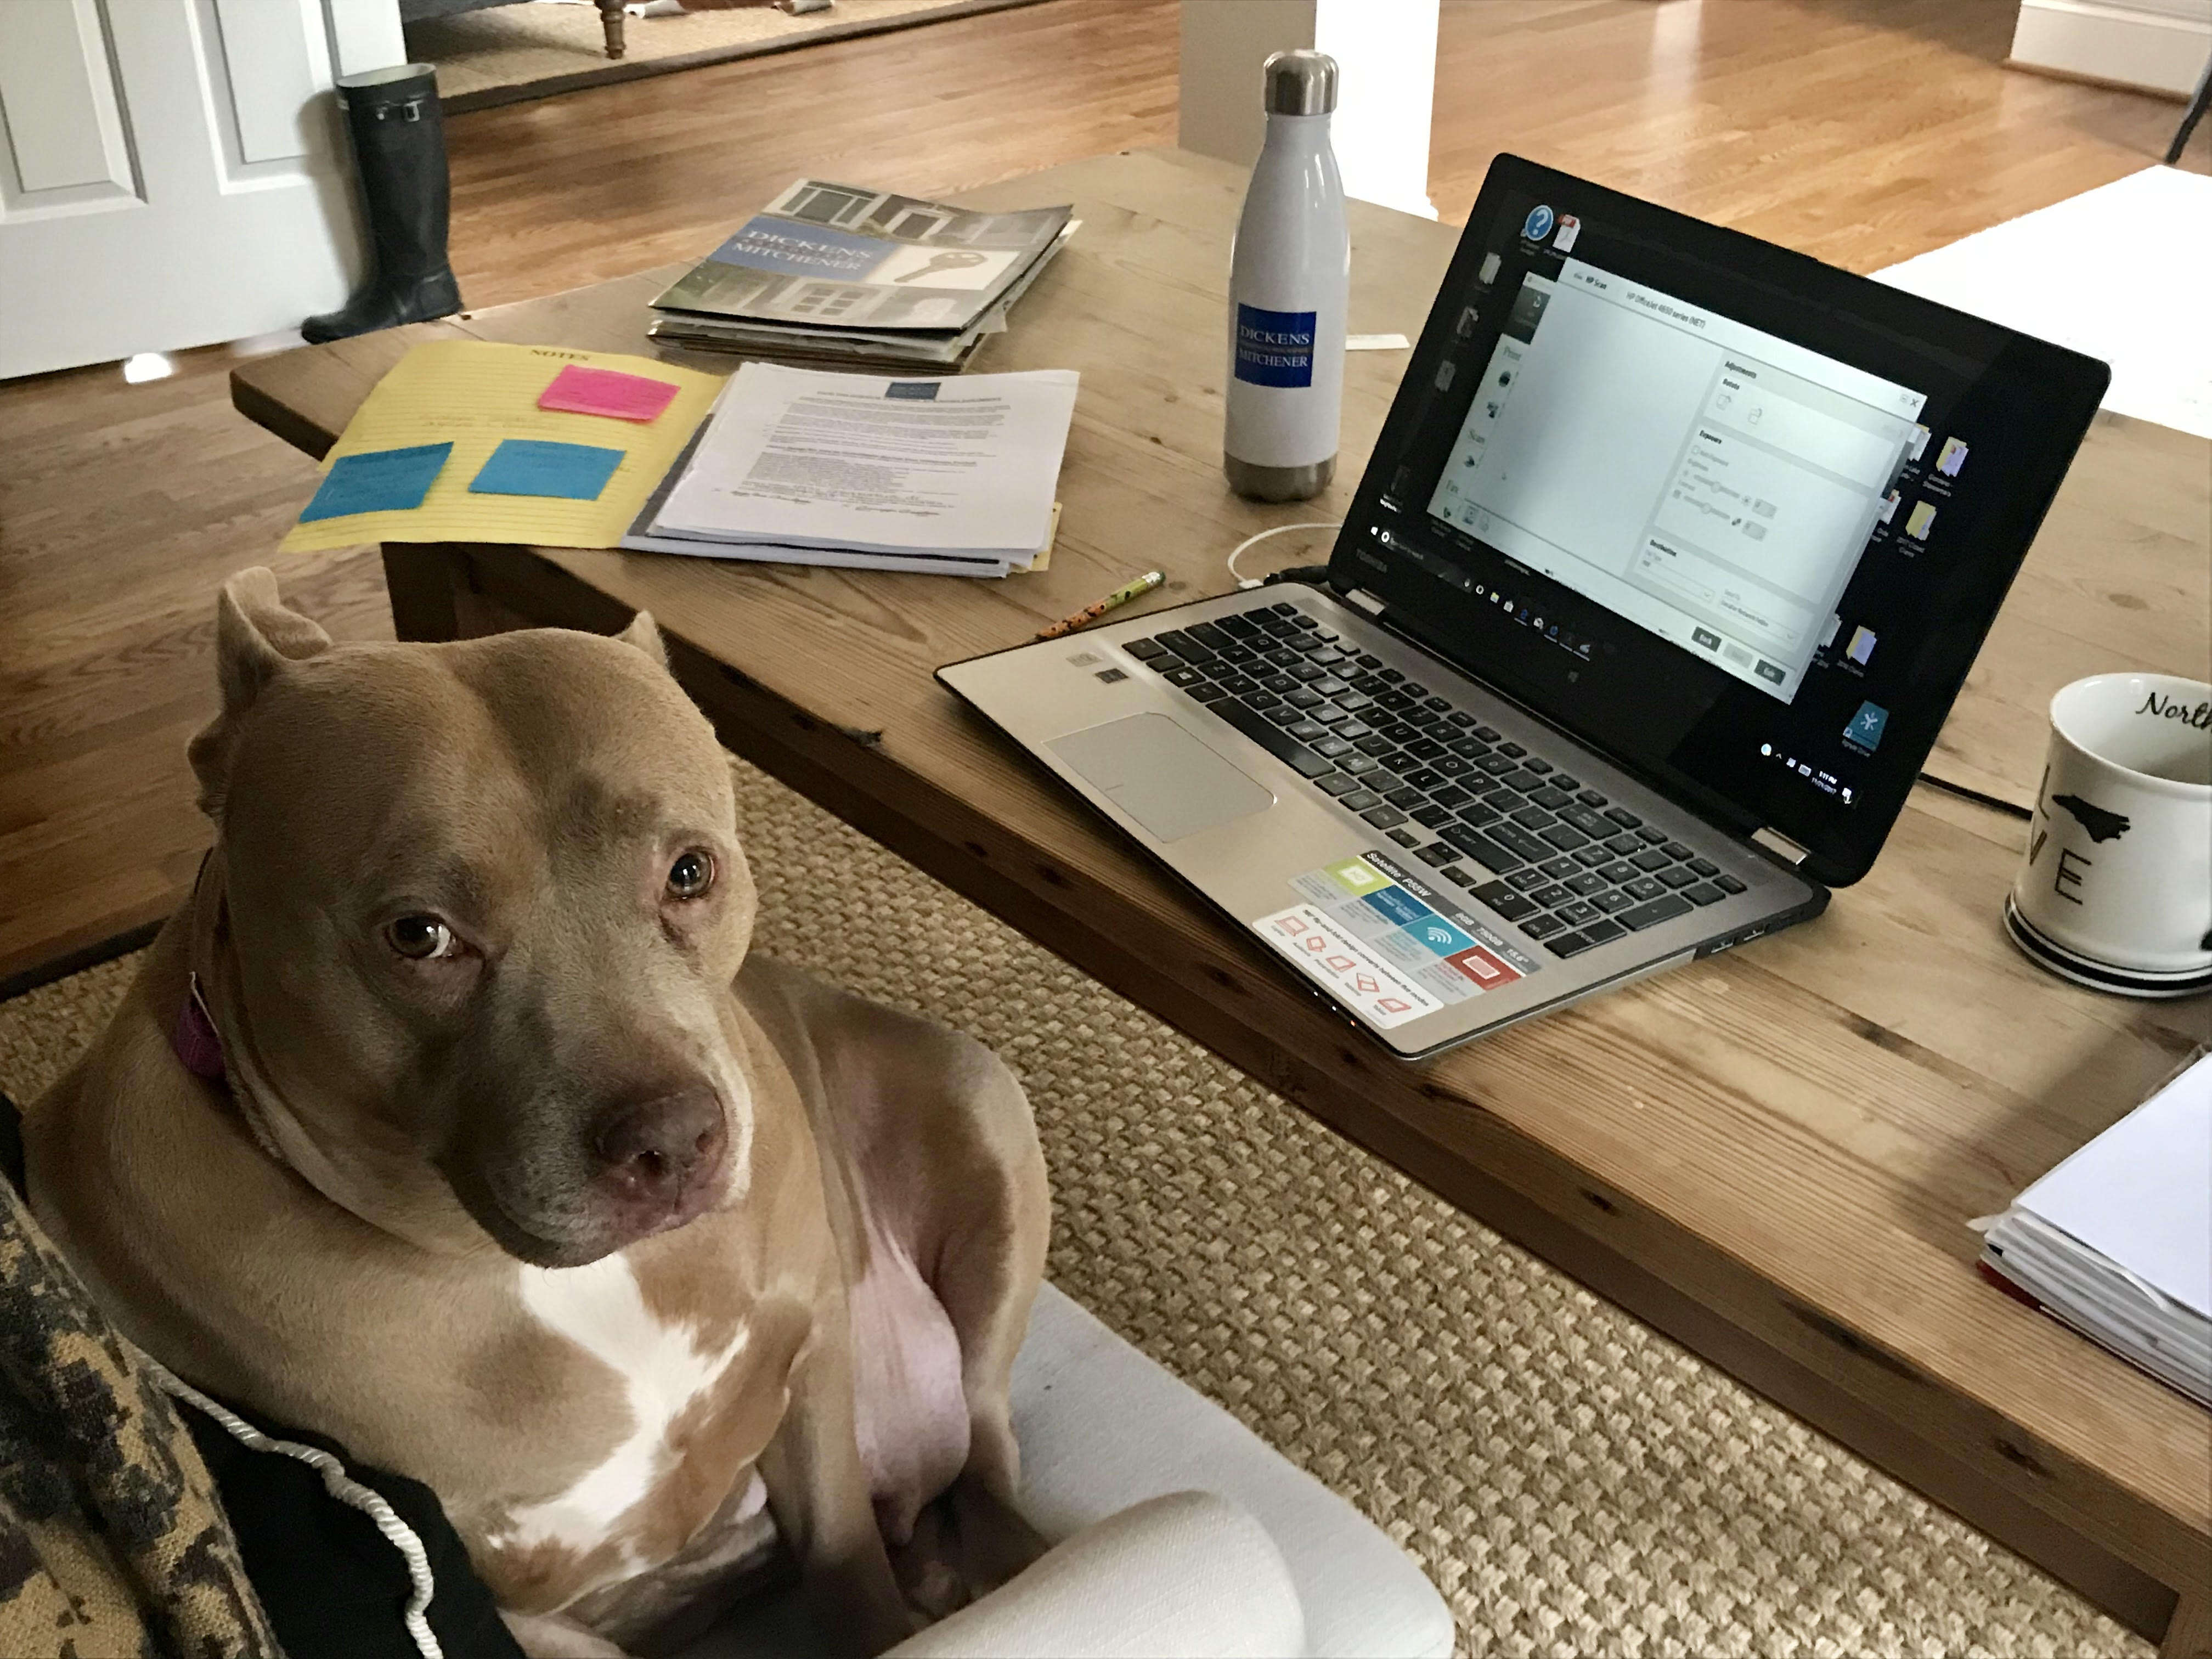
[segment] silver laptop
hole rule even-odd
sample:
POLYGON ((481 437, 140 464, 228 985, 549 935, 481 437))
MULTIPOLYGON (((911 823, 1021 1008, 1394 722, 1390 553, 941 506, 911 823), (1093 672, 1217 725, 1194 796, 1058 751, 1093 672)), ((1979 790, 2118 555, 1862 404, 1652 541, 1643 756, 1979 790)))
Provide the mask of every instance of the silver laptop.
POLYGON ((1207 898, 1289 971, 1400 1054, 1413 1057, 1809 918, 1872 865, 2100 399, 2108 372, 2094 361, 1510 155, 1493 164, 1325 571, 947 666, 938 678, 1207 898))

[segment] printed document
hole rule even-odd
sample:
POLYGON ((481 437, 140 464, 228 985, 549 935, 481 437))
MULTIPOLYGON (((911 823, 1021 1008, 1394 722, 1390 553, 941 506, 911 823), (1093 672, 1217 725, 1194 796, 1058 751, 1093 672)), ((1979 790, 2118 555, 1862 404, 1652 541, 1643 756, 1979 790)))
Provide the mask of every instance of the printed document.
POLYGON ((684 469, 653 520, 654 537, 870 551, 981 554, 1023 563, 1049 542, 1058 477, 1076 397, 1078 375, 1060 370, 919 380, 836 374, 751 362, 731 379, 684 469))

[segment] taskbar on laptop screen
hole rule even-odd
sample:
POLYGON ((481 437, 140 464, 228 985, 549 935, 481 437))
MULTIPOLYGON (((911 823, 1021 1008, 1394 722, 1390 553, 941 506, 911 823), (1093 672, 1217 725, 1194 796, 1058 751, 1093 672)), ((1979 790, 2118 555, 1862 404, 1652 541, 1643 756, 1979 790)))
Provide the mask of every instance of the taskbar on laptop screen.
POLYGON ((1772 248, 1508 157, 1492 171, 1363 484, 1344 550, 1372 570, 1419 571, 1434 582, 1407 611, 1452 656, 1611 751, 1688 784, 1751 822, 1833 828, 1840 848, 1863 811, 1876 846, 1917 767, 1889 763, 1929 744, 2026 546, 2020 506, 2036 489, 2007 468, 2028 465, 2048 486, 2027 520, 2032 529, 2080 434, 2058 450, 1992 366, 2032 342, 1772 248))

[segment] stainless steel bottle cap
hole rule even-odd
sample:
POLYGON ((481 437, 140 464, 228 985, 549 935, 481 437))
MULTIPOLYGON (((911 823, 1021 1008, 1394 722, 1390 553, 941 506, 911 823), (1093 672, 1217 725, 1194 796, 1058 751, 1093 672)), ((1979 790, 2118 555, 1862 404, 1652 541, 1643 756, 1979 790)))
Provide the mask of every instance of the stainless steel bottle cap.
POLYGON ((1263 68, 1266 111, 1269 113, 1310 115, 1332 113, 1337 105, 1339 70, 1336 61, 1330 55, 1308 48, 1274 52, 1267 59, 1263 68))

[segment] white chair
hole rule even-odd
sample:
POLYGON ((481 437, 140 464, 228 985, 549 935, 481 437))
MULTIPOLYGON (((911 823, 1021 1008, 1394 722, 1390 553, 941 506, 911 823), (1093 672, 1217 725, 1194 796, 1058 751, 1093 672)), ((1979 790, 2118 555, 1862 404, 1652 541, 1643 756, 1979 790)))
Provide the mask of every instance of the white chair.
MULTIPOLYGON (((1446 1659, 1454 1646, 1454 1622, 1441 1597, 1411 1559, 1350 1505, 1048 1285, 1041 1295, 1013 1374, 1013 1419, 1024 1460, 1023 1514, 1055 1547, 1014 1581, 895 1650, 907 1659, 1125 1659, 1170 1655, 1229 1659, 1446 1659)), ((822 1651, 788 1595, 744 1609, 684 1652, 685 1659, 807 1659, 822 1651)))

